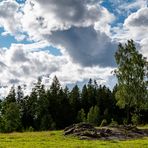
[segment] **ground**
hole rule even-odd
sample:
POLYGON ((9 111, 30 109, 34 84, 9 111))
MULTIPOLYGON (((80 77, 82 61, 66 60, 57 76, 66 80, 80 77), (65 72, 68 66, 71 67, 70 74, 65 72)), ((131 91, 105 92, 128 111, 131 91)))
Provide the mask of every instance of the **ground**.
POLYGON ((50 131, 46 132, 30 132, 18 133, 4 134, 0 134, 0 148, 109 148, 126 148, 148 148, 148 137, 140 138, 142 139, 130 140, 121 140, 123 141, 115 140, 91 140, 79 140, 79 139, 74 137, 68 136, 65 137, 63 134, 63 131, 50 131))

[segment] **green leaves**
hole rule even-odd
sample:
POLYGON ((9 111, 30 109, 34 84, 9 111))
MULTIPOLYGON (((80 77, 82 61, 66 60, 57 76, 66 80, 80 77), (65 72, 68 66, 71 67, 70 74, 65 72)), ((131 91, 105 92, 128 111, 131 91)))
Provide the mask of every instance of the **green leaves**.
POLYGON ((148 90, 147 91, 148 86, 146 81, 148 80, 147 71, 148 67, 146 59, 139 53, 134 44, 133 40, 129 40, 128 43, 123 46, 124 45, 120 44, 119 45, 117 52, 115 54, 116 64, 117 62, 118 67, 115 71, 116 76, 118 81, 118 86, 116 94, 117 105, 122 108, 128 108, 127 110, 129 111, 132 107, 133 112, 140 110, 146 102, 146 100, 148 100, 147 96, 148 90))
POLYGON ((2 121, 3 119, 4 126, 3 128, 4 132, 10 132, 17 131, 21 130, 21 122, 19 108, 17 104, 15 103, 9 103, 7 107, 3 116, 2 117, 2 121))
POLYGON ((99 120, 100 116, 99 114, 99 110, 98 106, 94 106, 96 107, 91 107, 87 115, 87 122, 92 124, 97 125, 99 124, 99 120))

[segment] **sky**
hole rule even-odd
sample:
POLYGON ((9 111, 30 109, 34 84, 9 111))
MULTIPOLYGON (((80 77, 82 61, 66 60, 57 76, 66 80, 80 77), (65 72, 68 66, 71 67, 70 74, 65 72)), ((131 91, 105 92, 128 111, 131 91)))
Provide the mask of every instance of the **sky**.
POLYGON ((38 77, 41 77, 43 82, 47 86, 51 84, 53 77, 56 75, 60 81, 62 86, 68 85, 70 86, 74 84, 81 84, 85 82, 90 78, 97 80, 98 84, 106 85, 111 88, 115 85, 116 80, 112 73, 116 66, 114 55, 118 47, 119 42, 124 44, 129 39, 133 39, 139 51, 146 57, 148 57, 148 0, 0 0, 0 95, 5 96, 12 85, 18 85, 27 86, 28 89, 35 83, 38 77))

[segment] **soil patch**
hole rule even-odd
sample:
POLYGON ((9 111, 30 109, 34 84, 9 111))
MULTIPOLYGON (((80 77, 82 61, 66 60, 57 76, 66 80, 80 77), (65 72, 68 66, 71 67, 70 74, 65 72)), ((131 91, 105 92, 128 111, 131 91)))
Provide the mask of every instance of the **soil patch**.
POLYGON ((121 140, 134 139, 146 137, 148 136, 148 129, 139 129, 135 126, 128 125, 126 126, 122 125, 120 126, 112 127, 96 128, 90 124, 86 123, 77 123, 79 124, 74 124, 64 129, 64 135, 71 135, 76 136, 80 139, 97 140, 97 139, 108 140, 121 140))

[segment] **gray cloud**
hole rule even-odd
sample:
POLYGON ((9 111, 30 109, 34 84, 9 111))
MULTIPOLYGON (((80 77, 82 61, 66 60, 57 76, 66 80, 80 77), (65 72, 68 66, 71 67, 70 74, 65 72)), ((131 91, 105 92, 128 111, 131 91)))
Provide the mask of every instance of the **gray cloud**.
POLYGON ((0 67, 2 68, 6 68, 7 66, 7 65, 0 61, 0 67))
POLYGON ((23 50, 20 48, 17 49, 16 48, 12 54, 12 58, 10 59, 14 62, 18 62, 18 63, 22 62, 26 62, 30 60, 27 58, 25 53, 24 50, 23 50))
POLYGON ((19 79, 10 79, 9 82, 11 84, 18 84, 20 82, 19 79))
POLYGON ((81 23, 85 21, 91 21, 93 22, 99 18, 100 10, 100 9, 93 8, 89 10, 87 6, 90 5, 95 4, 99 1, 93 0, 94 1, 88 0, 55 0, 37 0, 37 1, 44 9, 49 11, 53 13, 55 17, 61 21, 65 21, 65 23, 69 23, 68 22, 76 24, 81 22, 81 23))
POLYGON ((22 64, 21 68, 24 75, 30 75, 32 71, 31 70, 29 66, 23 65, 22 64))
POLYGON ((6 35, 10 34, 13 35, 14 35, 15 39, 19 40, 23 40, 25 37, 25 36, 22 32, 21 18, 22 14, 20 10, 19 11, 20 7, 19 4, 14 0, 3 0, 1 1, 0 2, 0 26, 4 28, 4 32, 1 34, 6 35))
MULTIPOLYGON (((49 41, 49 43, 55 47, 59 47, 60 44, 64 48, 70 56, 73 61, 84 66, 91 66, 98 65, 104 67, 111 67, 115 66, 114 58, 114 54, 116 47, 116 43, 112 42, 110 38, 103 32, 106 31, 100 27, 104 26, 109 29, 109 22, 113 21, 113 15, 108 12, 105 8, 99 5, 99 1, 95 0, 37 0, 29 0, 25 7, 25 14, 22 20, 24 30, 26 30, 31 38, 34 40, 44 39, 49 41), (30 16, 28 23, 26 22, 30 16), (31 4, 31 9, 29 8, 31 4)), ((109 34, 109 30, 107 31, 109 34)))
POLYGON ((143 27, 147 27, 148 25, 148 8, 142 8, 144 9, 140 9, 138 12, 134 13, 131 15, 130 16, 126 21, 126 25, 132 26, 135 27, 141 27, 139 26, 143 27))
POLYGON ((110 66, 115 66, 114 55, 114 53, 117 47, 116 43, 112 42, 110 38, 104 33, 98 32, 92 26, 88 27, 78 27, 80 28, 74 27, 70 28, 69 30, 59 31, 52 32, 52 35, 45 35, 45 39, 46 38, 52 43, 56 45, 60 45, 64 47, 67 51, 74 61, 74 62, 79 63, 84 66, 88 66, 99 65, 103 67, 110 66))
POLYGON ((0 9, 1 7, 0 12, 0 17, 4 18, 9 17, 9 18, 12 17, 12 16, 17 9, 18 7, 17 3, 13 1, 9 2, 11 1, 2 1, 0 4, 0 9), (6 11, 7 10, 9 11, 6 11))

